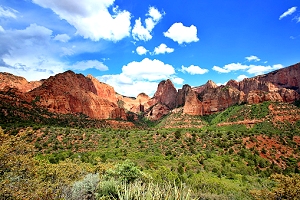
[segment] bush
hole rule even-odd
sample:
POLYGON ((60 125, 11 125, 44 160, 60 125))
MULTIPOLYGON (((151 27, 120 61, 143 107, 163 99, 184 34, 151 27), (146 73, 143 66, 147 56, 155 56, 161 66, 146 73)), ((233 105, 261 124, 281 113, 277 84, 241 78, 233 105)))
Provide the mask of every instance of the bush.
POLYGON ((95 192, 97 188, 97 186, 100 180, 99 175, 100 174, 89 174, 85 176, 83 180, 78 181, 74 183, 71 189, 71 197, 70 199, 74 200, 91 199, 95 199, 95 192))
POLYGON ((121 183, 119 181, 112 179, 108 180, 102 180, 99 185, 97 193, 97 195, 100 199, 100 197, 108 198, 110 197, 114 199, 117 198, 118 194, 118 188, 121 183))
POLYGON ((134 163, 129 160, 127 160, 122 163, 117 165, 115 168, 116 169, 111 169, 107 171, 106 178, 109 179, 113 178, 122 182, 124 182, 129 183, 134 181, 139 178, 141 178, 144 176, 143 174, 134 163))

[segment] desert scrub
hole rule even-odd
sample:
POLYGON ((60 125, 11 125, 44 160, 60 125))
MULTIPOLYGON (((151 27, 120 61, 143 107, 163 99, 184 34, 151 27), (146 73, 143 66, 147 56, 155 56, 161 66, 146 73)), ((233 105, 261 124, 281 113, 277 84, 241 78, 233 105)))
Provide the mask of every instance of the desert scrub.
POLYGON ((95 174, 88 174, 82 179, 83 180, 77 181, 72 185, 70 195, 66 195, 65 198, 67 199, 74 200, 91 199, 95 199, 97 187, 100 181, 99 174, 97 173, 95 174))

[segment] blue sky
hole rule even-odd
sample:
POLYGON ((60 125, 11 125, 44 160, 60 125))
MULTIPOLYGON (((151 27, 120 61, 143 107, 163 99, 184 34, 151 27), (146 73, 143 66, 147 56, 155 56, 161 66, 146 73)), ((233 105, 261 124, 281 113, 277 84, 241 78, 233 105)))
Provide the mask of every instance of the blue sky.
POLYGON ((83 1, 65 0, 0 0, 0 71, 22 76, 29 80, 39 80, 69 70, 86 75, 91 74, 100 80, 113 86, 118 93, 129 96, 136 96, 143 91, 152 97, 160 80, 171 79, 177 88, 181 88, 184 83, 193 86, 199 86, 211 80, 219 84, 225 84, 229 79, 241 80, 246 77, 251 77, 300 62, 300 0, 247 0, 243 1, 235 0, 226 1, 220 0, 201 1, 197 0, 184 1, 180 0, 167 1, 157 0, 87 0, 83 1))

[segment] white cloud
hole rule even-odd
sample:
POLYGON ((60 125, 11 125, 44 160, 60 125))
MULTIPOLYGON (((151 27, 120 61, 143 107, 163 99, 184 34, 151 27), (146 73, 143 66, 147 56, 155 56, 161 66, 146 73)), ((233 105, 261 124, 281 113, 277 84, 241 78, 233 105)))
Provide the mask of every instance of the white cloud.
POLYGON ((219 72, 220 73, 229 73, 230 71, 226 69, 222 68, 218 66, 214 66, 212 69, 215 71, 219 72))
POLYGON ((167 47, 167 45, 163 43, 161 44, 157 47, 155 47, 153 54, 157 55, 158 54, 172 53, 174 50, 175 49, 167 47))
POLYGON ((69 41, 71 39, 69 35, 65 34, 59 34, 55 36, 54 39, 55 40, 65 43, 69 41))
POLYGON ((165 79, 169 78, 172 74, 176 74, 174 69, 171 65, 163 63, 162 61, 156 59, 152 60, 146 58, 139 62, 135 61, 129 63, 122 68, 122 73, 127 76, 135 79, 142 80, 156 81, 157 80, 165 79))
POLYGON ((5 32, 5 31, 1 25, 0 26, 0 32, 5 32))
POLYGON ((250 65, 248 70, 246 71, 250 74, 259 75, 264 74, 270 71, 276 70, 284 67, 280 64, 275 64, 277 65, 269 66, 271 65, 267 66, 263 66, 259 65, 259 66, 254 65, 250 65))
POLYGON ((176 83, 174 84, 179 84, 179 85, 183 84, 184 80, 184 79, 177 77, 173 77, 175 78, 171 78, 172 82, 176 83))
POLYGON ((135 40, 140 40, 147 41, 153 38, 152 37, 152 36, 149 30, 148 30, 142 26, 141 20, 140 18, 136 20, 135 19, 135 24, 132 31, 132 35, 135 40))
POLYGON ((245 57, 249 62, 252 61, 256 61, 254 62, 261 61, 259 60, 261 59, 256 56, 250 55, 252 56, 245 57))
POLYGON ((300 22, 300 16, 297 16, 292 19, 297 21, 295 22, 298 23, 300 22))
POLYGON ((175 76, 175 69, 171 65, 163 63, 162 61, 156 59, 152 60, 146 58, 139 62, 135 61, 131 62, 126 65, 122 67, 122 73, 114 75, 107 75, 96 77, 101 81, 105 82, 113 86, 118 93, 123 95, 130 96, 137 96, 139 93, 144 92, 149 95, 153 95, 156 90, 159 80, 171 79, 174 83, 178 84, 182 84, 184 80, 180 78, 175 76))
POLYGON ((199 41, 199 38, 197 36, 197 28, 193 25, 192 25, 189 27, 184 26, 182 23, 174 23, 168 30, 167 32, 164 32, 164 36, 169 38, 176 42, 180 43, 178 44, 187 43, 195 42, 199 41))
POLYGON ((148 14, 154 21, 158 22, 162 17, 164 13, 163 14, 159 12, 156 8, 152 7, 150 7, 149 10, 148 14))
POLYGON ((285 17, 292 14, 296 11, 297 7, 292 7, 290 8, 285 12, 281 15, 280 14, 279 20, 280 20, 285 17))
POLYGON ((240 63, 232 63, 226 65, 222 68, 218 67, 219 66, 214 66, 213 69, 214 70, 221 73, 228 73, 232 71, 236 71, 241 70, 247 71, 249 74, 260 75, 268 72, 274 70, 279 69, 284 67, 280 64, 277 64, 272 66, 268 65, 269 66, 257 65, 244 65, 240 63))
POLYGON ((9 18, 15 18, 15 19, 17 18, 16 14, 19 12, 11 8, 7 7, 2 7, 0 4, 0 17, 9 18))
POLYGON ((210 70, 206 69, 203 69, 198 66, 190 65, 192 66, 186 67, 182 66, 180 71, 184 73, 186 72, 192 75, 199 74, 204 74, 208 72, 210 70))
POLYGON ((143 55, 147 53, 148 51, 145 47, 141 46, 140 46, 136 48, 136 52, 140 55, 143 55))
POLYGON ((114 41, 118 41, 130 35, 131 26, 130 25, 131 14, 127 11, 120 11, 118 7, 114 7, 111 14, 108 9, 114 4, 114 0, 105 0, 101 1, 97 0, 87 0, 83 1, 63 0, 65 1, 57 0, 33 0, 33 2, 45 8, 49 8, 58 15, 61 19, 65 19, 66 21, 77 29, 77 34, 90 39, 94 41, 98 41, 102 39, 114 41))
POLYGON ((135 20, 135 24, 132 30, 132 35, 135 40, 140 40, 147 41, 151 39, 152 39, 152 37, 151 33, 156 24, 160 21, 164 13, 163 14, 159 12, 156 8, 152 7, 150 7, 148 13, 145 15, 150 17, 146 19, 145 20, 145 28, 142 24, 141 18, 135 20))
POLYGON ((84 70, 90 68, 94 68, 102 71, 107 70, 107 66, 100 62, 95 60, 78 62, 74 64, 72 64, 59 60, 59 55, 62 53, 74 54, 75 50, 75 46, 68 47, 61 47, 61 44, 53 43, 53 39, 52 30, 35 24, 33 24, 22 30, 7 30, 3 33, 0 34, 0 70, 24 77, 28 80, 36 80, 48 78, 50 76, 64 71, 68 69, 75 70, 84 70))
POLYGON ((117 74, 119 75, 106 75, 98 77, 97 78, 98 80, 106 83, 114 87, 115 91, 122 95, 128 96, 131 97, 137 97, 137 95, 143 92, 151 96, 155 93, 158 83, 159 82, 152 82, 141 80, 133 80, 130 78, 126 77, 122 74, 117 74))
POLYGON ((225 65, 223 68, 217 67, 219 66, 214 66, 213 69, 214 70, 221 73, 228 73, 232 71, 243 70, 247 69, 249 67, 246 65, 244 65, 240 63, 233 63, 225 65))
POLYGON ((244 79, 249 77, 245 75, 239 75, 236 80, 238 81, 242 81, 244 79))
POLYGON ((107 71, 108 69, 108 67, 101 62, 100 62, 96 60, 88 60, 86 61, 81 61, 69 66, 70 69, 75 70, 83 71, 87 69, 93 68, 101 71, 107 71))

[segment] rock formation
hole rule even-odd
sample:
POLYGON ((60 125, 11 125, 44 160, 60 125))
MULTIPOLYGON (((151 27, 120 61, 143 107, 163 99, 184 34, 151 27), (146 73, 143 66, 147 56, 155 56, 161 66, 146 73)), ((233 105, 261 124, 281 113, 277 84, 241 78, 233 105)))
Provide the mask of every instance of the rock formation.
POLYGON ((92 118, 101 119, 115 118, 122 119, 127 119, 125 111, 130 113, 130 119, 137 118, 137 115, 132 113, 144 113, 146 117, 152 120, 156 120, 167 114, 174 109, 181 107, 183 114, 196 115, 205 115, 224 110, 232 105, 244 103, 254 104, 266 101, 291 102, 300 99, 300 63, 265 74, 251 78, 246 78, 240 82, 233 80, 228 81, 226 85, 217 86, 213 81, 209 81, 204 85, 192 88, 191 86, 185 85, 177 91, 173 84, 170 80, 161 81, 158 85, 157 90, 152 98, 143 93, 139 94, 136 98, 127 97, 117 94, 113 87, 99 81, 90 75, 86 76, 69 71, 51 77, 43 81, 29 82, 25 79, 8 73, 0 73, 0 90, 4 90, 9 92, 9 88, 20 91, 20 96, 28 102, 34 102, 38 106, 43 106, 52 112, 63 113, 82 113, 87 115, 92 118))
POLYGON ((155 93, 153 98, 156 103, 161 103, 161 104, 166 106, 170 109, 174 109, 176 107, 176 103, 177 91, 172 82, 169 79, 165 81, 161 81, 158 86, 156 93, 155 93))
POLYGON ((38 104, 47 108, 51 112, 64 113, 62 114, 73 113, 82 113, 92 118, 100 119, 117 118, 126 119, 126 115, 124 109, 119 109, 116 104, 117 100, 115 96, 115 92, 113 88, 107 84, 101 83, 94 78, 90 76, 88 78, 81 74, 76 74, 72 71, 68 71, 51 77, 43 82, 41 86, 36 88, 28 93, 33 99, 38 98, 38 104))
POLYGON ((42 83, 42 81, 34 81, 28 82, 25 78, 8 73, 4 72, 0 72, 0 90, 4 89, 5 87, 16 88, 21 92, 25 93, 26 92, 30 91, 35 88, 40 86, 42 83))
POLYGON ((123 108, 128 111, 136 113, 143 112, 151 106, 152 105, 149 105, 150 98, 147 94, 143 93, 142 93, 138 95, 137 98, 123 96, 118 94, 117 96, 118 102, 119 107, 123 108))
POLYGON ((151 119, 154 119, 153 115, 157 114, 159 116, 176 107, 183 107, 183 113, 191 115, 205 115, 224 110, 232 105, 244 103, 254 104, 266 101, 289 102, 293 102, 300 98, 299 91, 300 93, 300 64, 298 64, 263 75, 245 79, 239 82, 231 80, 224 86, 217 86, 213 81, 209 81, 204 85, 192 88, 188 85, 185 85, 177 92, 170 80, 159 82, 158 88, 151 102, 155 105, 159 102, 159 110, 157 107, 153 107, 148 112, 147 117, 151 112, 151 119), (165 109, 162 105, 166 106, 169 109, 165 109), (156 109, 154 113, 152 110, 156 109))

